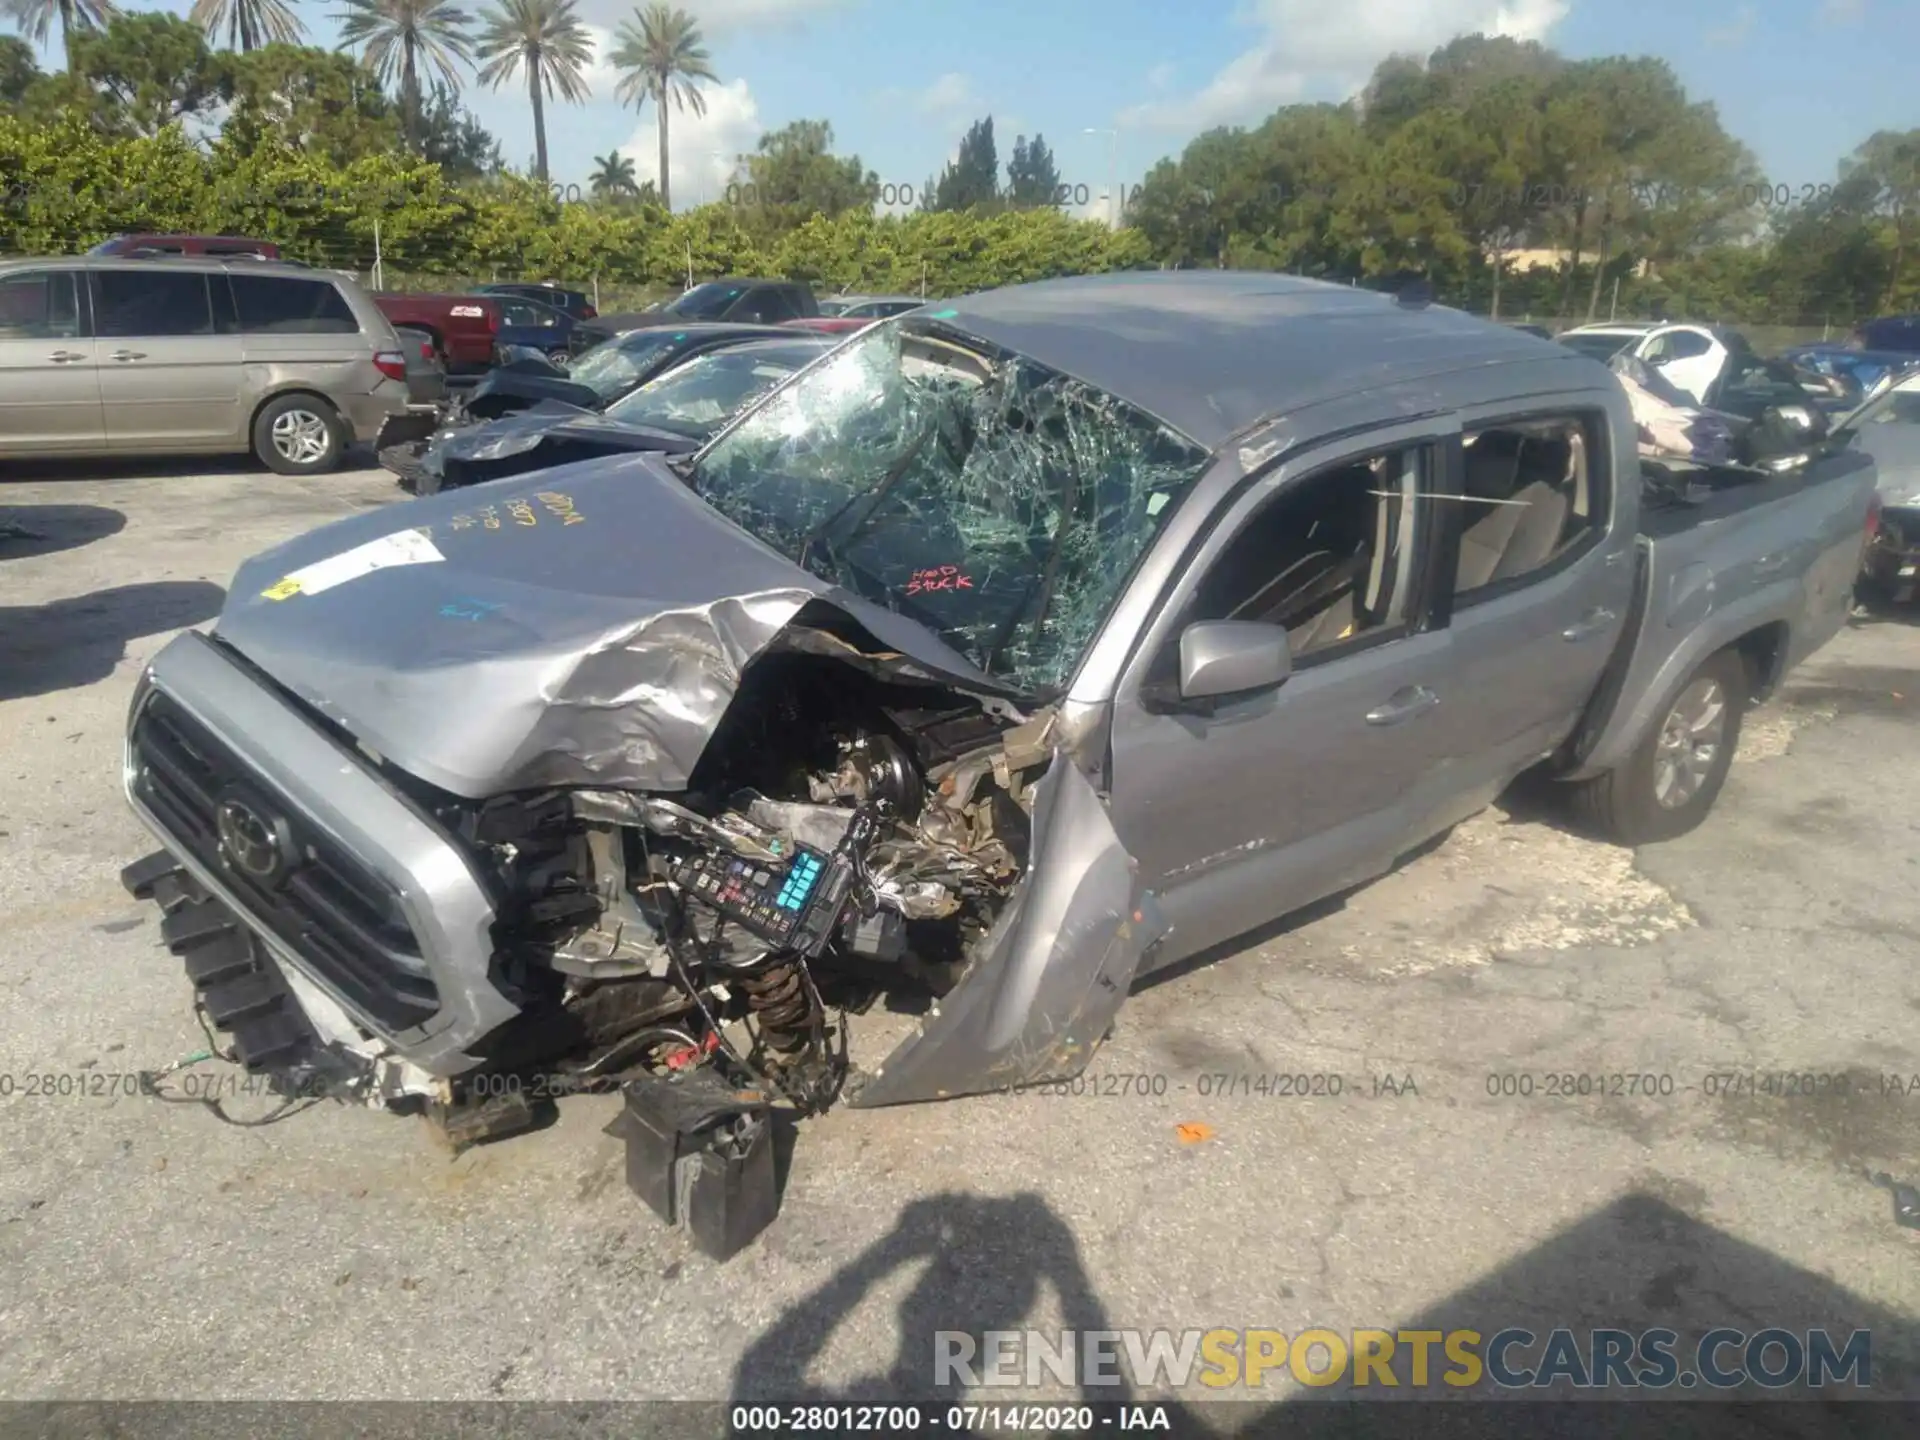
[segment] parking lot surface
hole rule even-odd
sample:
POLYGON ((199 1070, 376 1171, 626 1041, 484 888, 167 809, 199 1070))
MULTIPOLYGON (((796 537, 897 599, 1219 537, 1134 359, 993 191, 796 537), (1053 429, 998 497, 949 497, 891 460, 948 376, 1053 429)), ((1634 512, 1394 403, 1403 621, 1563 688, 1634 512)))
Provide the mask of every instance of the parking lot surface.
MULTIPOLYGON (((272 542, 366 506, 405 503, 380 471, 292 481, 241 466, 153 475, 88 470, 0 485, 0 516, 27 532, 0 545, 0 1076, 14 1077, 0 1103, 0 1395, 15 1398, 892 1398, 932 1393, 934 1331, 1034 1328, 1474 1328, 1872 1329, 1874 1393, 1917 1395, 1920 1240, 1867 1175, 1920 1176, 1920 628, 1888 616, 1855 623, 1753 716, 1719 810, 1696 834, 1636 854, 1576 837, 1522 803, 1488 812, 1379 883, 1161 981, 1131 998, 1084 1084, 873 1113, 841 1109, 800 1128, 779 1220, 745 1255, 716 1267, 663 1229, 625 1188, 610 1096, 570 1099, 550 1128, 452 1158, 419 1122, 324 1103, 259 1129, 223 1125, 202 1106, 27 1080, 157 1069, 202 1047, 184 974, 158 942, 156 911, 125 896, 116 872, 152 847, 118 791, 123 712, 139 667, 177 628, 211 621, 236 563, 272 542)), ((876 1009, 855 1023, 855 1058, 873 1064, 911 1021, 876 1009)), ((1284 1402, 1306 1391, 1276 1374, 1244 1398, 1284 1402)), ((237 1096, 235 1117, 265 1114, 268 1097, 237 1096)))

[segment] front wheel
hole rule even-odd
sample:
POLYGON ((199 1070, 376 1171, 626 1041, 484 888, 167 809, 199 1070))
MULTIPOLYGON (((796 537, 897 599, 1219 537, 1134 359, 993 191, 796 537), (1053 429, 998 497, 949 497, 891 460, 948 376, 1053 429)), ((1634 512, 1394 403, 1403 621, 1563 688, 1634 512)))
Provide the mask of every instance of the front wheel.
POLYGON ((345 437, 338 413, 325 401, 310 395, 288 395, 273 400, 262 409, 254 422, 252 439, 255 456, 276 473, 295 476, 328 473, 338 468, 345 449, 345 437))
POLYGON ((1606 837, 1630 846, 1676 838, 1696 828, 1707 816, 1725 782, 1738 742, 1749 693, 1747 667, 1739 652, 1727 650, 1708 658, 1683 684, 1660 721, 1616 769, 1572 787, 1571 802, 1576 816, 1606 837))

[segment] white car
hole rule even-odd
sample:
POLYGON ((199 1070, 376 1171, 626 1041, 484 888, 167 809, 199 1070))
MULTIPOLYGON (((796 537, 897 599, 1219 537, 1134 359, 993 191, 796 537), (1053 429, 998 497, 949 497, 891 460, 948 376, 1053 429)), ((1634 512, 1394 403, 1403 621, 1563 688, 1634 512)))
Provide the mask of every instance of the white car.
POLYGON ((1739 338, 1726 331, 1700 324, 1619 323, 1579 326, 1559 334, 1557 341, 1605 362, 1624 350, 1647 363, 1696 402, 1701 402, 1725 368, 1735 348, 1746 348, 1739 338))

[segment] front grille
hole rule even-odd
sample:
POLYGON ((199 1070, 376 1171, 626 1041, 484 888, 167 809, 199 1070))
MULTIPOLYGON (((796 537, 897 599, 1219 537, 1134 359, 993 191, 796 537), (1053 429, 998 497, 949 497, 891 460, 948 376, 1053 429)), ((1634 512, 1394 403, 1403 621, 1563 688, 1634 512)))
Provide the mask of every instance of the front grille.
POLYGON ((394 887, 275 795, 263 797, 285 824, 291 855, 285 872, 270 884, 260 881, 230 862, 220 843, 217 813, 222 800, 237 791, 258 795, 259 780, 221 741, 163 693, 155 692, 141 709, 131 729, 132 792, 179 845, 224 883, 249 912, 332 984, 342 997, 373 1021, 398 1032, 423 1023, 439 1009, 439 996, 394 887))

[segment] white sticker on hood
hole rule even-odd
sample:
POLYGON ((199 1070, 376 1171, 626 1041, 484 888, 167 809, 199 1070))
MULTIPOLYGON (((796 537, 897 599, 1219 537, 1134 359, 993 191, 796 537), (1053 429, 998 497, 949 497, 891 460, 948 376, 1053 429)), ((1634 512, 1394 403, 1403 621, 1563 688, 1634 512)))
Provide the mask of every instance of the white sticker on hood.
POLYGON ((297 594, 314 595, 382 568, 442 561, 444 557, 424 531, 412 529, 385 536, 349 551, 294 571, 261 593, 266 599, 281 600, 297 594))

